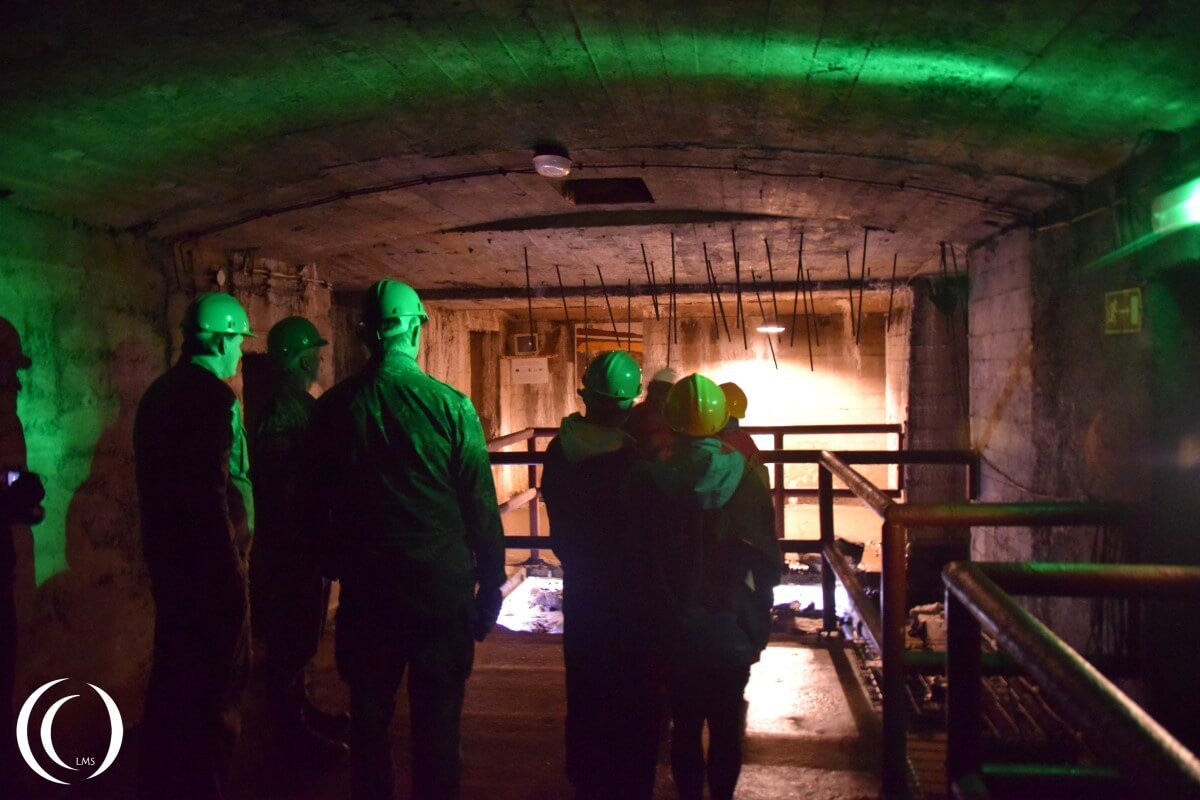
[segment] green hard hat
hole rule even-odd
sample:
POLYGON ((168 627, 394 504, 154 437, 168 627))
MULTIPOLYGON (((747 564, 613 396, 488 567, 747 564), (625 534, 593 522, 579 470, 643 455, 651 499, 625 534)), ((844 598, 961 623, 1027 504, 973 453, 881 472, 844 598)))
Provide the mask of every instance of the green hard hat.
POLYGON ((714 381, 702 375, 692 374, 682 379, 673 386, 667 398, 664 413, 671 428, 677 432, 690 436, 713 436, 723 429, 729 418, 725 393, 714 381))
MULTIPOLYGON (((421 323, 428 322, 428 315, 418 294, 411 286, 399 281, 385 279, 377 282, 368 290, 363 299, 362 315, 364 323, 377 330, 384 328, 388 322, 406 321, 415 318, 421 323)), ((410 325, 399 326, 397 330, 407 330, 410 325)))
POLYGON ((628 408, 641 391, 641 369, 634 359, 625 351, 603 351, 590 363, 581 381, 585 389, 595 394, 615 399, 622 408, 628 408))
POLYGON ((293 316, 284 319, 274 325, 269 331, 267 341, 268 354, 279 363, 286 364, 299 354, 310 348, 325 346, 329 343, 322 338, 314 324, 303 316, 293 316))
POLYGON ((185 312, 182 324, 183 330, 188 333, 206 333, 240 335, 253 337, 247 313, 239 301, 231 295, 224 293, 202 293, 192 300, 185 312))

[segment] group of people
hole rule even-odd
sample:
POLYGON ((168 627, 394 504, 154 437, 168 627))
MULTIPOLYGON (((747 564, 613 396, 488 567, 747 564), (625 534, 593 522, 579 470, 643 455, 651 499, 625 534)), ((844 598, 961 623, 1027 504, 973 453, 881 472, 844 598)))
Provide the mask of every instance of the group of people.
MULTIPOLYGON (((254 639, 265 651, 259 660, 276 743, 299 764, 325 763, 350 753, 353 798, 363 800, 394 796, 389 729, 400 684, 407 672, 412 746, 412 796, 418 800, 451 800, 460 794, 460 716, 475 649, 496 623, 506 578, 503 535, 483 428, 467 396, 424 373, 416 361, 427 313, 417 293, 405 283, 383 279, 365 293, 359 332, 371 355, 366 368, 313 399, 324 340, 310 320, 293 316, 271 327, 266 345, 277 379, 262 412, 247 423, 229 380, 238 373, 244 338, 253 336, 246 309, 228 293, 201 293, 184 312, 182 356, 145 393, 138 406, 133 441, 144 553, 155 609, 153 656, 139 738, 138 796, 144 800, 217 800, 226 796, 254 639), (332 579, 340 581, 334 656, 350 695, 349 715, 320 711, 308 699, 303 674, 321 639, 332 579)), ((649 800, 669 701, 672 767, 681 800, 700 800, 706 778, 713 800, 731 799, 740 768, 748 671, 768 641, 772 590, 781 564, 765 471, 750 438, 736 429, 747 402, 739 387, 665 369, 655 374, 641 405, 642 371, 629 353, 610 350, 592 359, 581 382, 585 413, 567 416, 545 455, 542 489, 565 579, 568 777, 580 800, 649 800), (706 723, 710 734, 707 760, 701 742, 706 723)), ((43 493, 36 475, 12 474, 0 489, 0 523, 36 522, 43 493)), ((9 590, 0 677, 11 702, 14 628, 9 590)))
POLYGON ((324 341, 310 321, 295 316, 276 324, 268 334, 268 351, 277 368, 276 388, 247 435, 239 400, 226 381, 237 373, 244 338, 253 335, 245 308, 227 293, 200 294, 186 309, 182 358, 148 388, 137 409, 134 443, 144 551, 156 613, 153 654, 142 724, 138 795, 145 800, 225 797, 240 724, 239 708, 250 665, 252 631, 266 648, 262 663, 267 701, 280 743, 298 764, 318 763, 350 751, 353 798, 391 798, 393 785, 389 729, 398 689, 407 671, 411 723, 413 797, 458 798, 461 767, 459 720, 476 641, 484 639, 498 617, 505 574, 503 536, 483 429, 468 398, 422 372, 416 360, 427 312, 414 289, 385 279, 365 293, 360 333, 372 356, 366 368, 314 400, 310 394, 324 341), (340 580, 336 646, 336 664, 350 691, 350 717, 319 711, 306 698, 303 669, 318 647, 332 579, 340 580))
POLYGON ((586 369, 579 392, 586 412, 568 416, 547 449, 541 488, 549 512, 552 547, 564 567, 564 655, 567 685, 567 773, 579 800, 649 800, 653 793, 664 719, 669 715, 671 768, 680 800, 701 800, 706 782, 712 800, 731 800, 740 773, 748 672, 769 640, 773 587, 778 583, 782 561, 766 474, 752 439, 737 428, 746 408, 746 395, 735 383, 720 386, 699 373, 679 379, 669 368, 654 374, 643 403, 633 406, 641 391, 641 369, 626 351, 600 353, 586 369), (702 736, 707 725, 709 746, 705 754, 702 736))

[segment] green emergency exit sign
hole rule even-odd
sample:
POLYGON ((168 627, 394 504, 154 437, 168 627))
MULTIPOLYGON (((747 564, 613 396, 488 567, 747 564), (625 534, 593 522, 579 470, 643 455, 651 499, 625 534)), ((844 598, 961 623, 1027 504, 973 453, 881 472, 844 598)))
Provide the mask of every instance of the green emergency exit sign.
POLYGON ((1144 310, 1141 288, 1135 288, 1105 293, 1105 334, 1124 334, 1137 333, 1142 330, 1144 310))

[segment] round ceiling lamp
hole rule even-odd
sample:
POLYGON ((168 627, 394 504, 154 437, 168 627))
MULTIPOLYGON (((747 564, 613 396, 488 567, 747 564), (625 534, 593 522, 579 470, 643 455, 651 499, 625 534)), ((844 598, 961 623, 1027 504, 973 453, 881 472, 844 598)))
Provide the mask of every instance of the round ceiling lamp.
POLYGON ((769 320, 764 320, 764 322, 756 327, 757 332, 769 334, 776 334, 785 332, 786 330, 785 326, 777 322, 769 320))
POLYGON ((570 158, 562 154, 538 154, 533 157, 534 168, 537 174, 550 179, 561 179, 567 177, 571 172, 573 166, 570 158))

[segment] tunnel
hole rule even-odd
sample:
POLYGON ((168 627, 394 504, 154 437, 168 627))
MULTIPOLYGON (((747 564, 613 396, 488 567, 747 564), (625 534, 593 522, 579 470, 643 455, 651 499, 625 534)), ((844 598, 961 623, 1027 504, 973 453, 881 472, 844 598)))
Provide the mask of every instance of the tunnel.
MULTIPOLYGON (((0 594, 13 715, 3 731, 10 798, 135 797, 159 609, 152 592, 134 436, 149 387, 186 356, 197 297, 233 298, 249 319, 240 366, 223 381, 248 431, 266 414, 277 373, 267 341, 278 322, 304 316, 323 342, 310 387, 318 406, 377 367, 365 309, 378 280, 406 283, 423 303, 416 367, 478 416, 504 539, 503 603, 497 627, 476 645, 462 712, 461 797, 506 800, 577 798, 565 771, 563 630, 570 632, 571 569, 555 550, 555 512, 542 489, 553 440, 584 405, 580 387, 599 354, 621 350, 640 368, 640 392, 663 370, 740 385, 779 553, 769 641, 749 672, 737 799, 1129 796, 1200 797, 1200 698, 1192 671, 1200 652, 1200 147, 1200 6, 1181 0, 1016 0, 1012 2, 507 0, 244 2, 6 0, 0 11, 0 458, 6 472, 0 594), (31 515, 13 510, 23 474, 39 475, 46 495, 31 515)), ((256 643, 227 788, 215 797, 313 800, 351 796, 351 757, 322 764, 273 747, 256 643)), ((341 589, 334 580, 306 680, 313 703, 343 713, 351 700, 335 661, 341 589)), ((632 632, 658 619, 643 552, 607 552, 623 576, 605 602, 632 632)), ((408 797, 420 731, 401 692, 390 735, 396 797, 408 797)), ((653 798, 677 798, 663 719, 653 798)))

